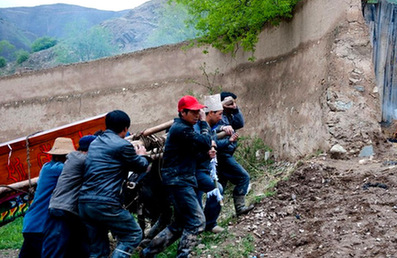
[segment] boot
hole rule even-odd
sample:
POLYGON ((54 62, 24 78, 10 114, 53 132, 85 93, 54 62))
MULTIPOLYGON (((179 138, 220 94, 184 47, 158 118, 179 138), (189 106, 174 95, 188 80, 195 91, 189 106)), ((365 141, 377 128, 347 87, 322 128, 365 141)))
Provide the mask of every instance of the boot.
POLYGON ((245 206, 245 195, 240 195, 242 196, 233 196, 236 213, 236 216, 240 216, 241 215, 246 214, 254 208, 254 205, 245 206))
POLYGON ((174 234, 167 227, 162 231, 154 238, 153 239, 147 247, 140 252, 140 256, 141 258, 146 257, 144 258, 151 257, 155 257, 155 255, 161 252, 174 242, 179 238, 179 236, 174 234))
POLYGON ((177 258, 188 258, 190 253, 197 244, 197 235, 192 234, 184 232, 179 243, 177 253, 177 258))

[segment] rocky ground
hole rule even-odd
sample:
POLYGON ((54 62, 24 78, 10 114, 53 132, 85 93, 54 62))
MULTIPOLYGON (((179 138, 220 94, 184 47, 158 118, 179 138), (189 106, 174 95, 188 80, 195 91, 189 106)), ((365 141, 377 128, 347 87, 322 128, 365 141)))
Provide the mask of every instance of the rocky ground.
POLYGON ((229 233, 234 234, 237 238, 242 238, 250 234, 254 237, 255 245, 254 257, 396 257, 397 251, 397 213, 397 157, 394 153, 394 145, 389 153, 380 155, 372 160, 368 159, 356 158, 348 160, 336 160, 323 156, 316 157, 301 163, 288 180, 280 181, 276 186, 276 194, 261 201, 249 215, 239 218, 236 224, 229 227, 229 233))

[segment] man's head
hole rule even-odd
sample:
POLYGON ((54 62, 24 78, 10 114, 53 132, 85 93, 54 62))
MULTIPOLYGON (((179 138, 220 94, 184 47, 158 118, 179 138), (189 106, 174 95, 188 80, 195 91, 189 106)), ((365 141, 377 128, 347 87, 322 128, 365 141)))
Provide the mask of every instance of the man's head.
MULTIPOLYGON (((107 129, 109 129, 113 131, 117 134, 126 134, 130 125, 131 122, 129 116, 123 111, 119 110, 115 110, 108 113, 105 118, 106 128, 107 129)), ((122 136, 123 137, 126 135, 122 136)))
POLYGON ((200 116, 200 110, 205 107, 204 105, 200 104, 196 98, 192 96, 188 95, 186 95, 180 99, 178 103, 178 107, 179 117, 191 124, 194 125, 199 120, 200 116))
POLYGON ((206 114, 206 121, 212 126, 219 122, 221 120, 223 111, 223 107, 221 102, 221 98, 220 94, 214 94, 216 95, 205 96, 204 101, 204 105, 207 107, 204 110, 206 114))
POLYGON ((92 135, 87 135, 82 137, 81 137, 79 141, 79 145, 78 150, 81 151, 85 152, 88 151, 89 146, 94 139, 96 139, 96 136, 92 135))
POLYGON ((50 151, 44 153, 51 154, 52 156, 52 160, 57 161, 64 162, 66 159, 66 155, 71 152, 75 151, 75 147, 71 138, 61 137, 57 137, 59 138, 56 138, 52 147, 50 151))

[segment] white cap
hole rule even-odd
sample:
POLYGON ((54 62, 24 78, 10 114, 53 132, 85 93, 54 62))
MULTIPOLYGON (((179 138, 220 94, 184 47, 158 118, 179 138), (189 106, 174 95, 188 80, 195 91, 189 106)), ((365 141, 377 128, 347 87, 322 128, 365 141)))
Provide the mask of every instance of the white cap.
POLYGON ((223 110, 223 106, 221 102, 221 98, 220 94, 216 94, 214 95, 204 96, 204 104, 206 107, 204 108, 204 112, 217 111, 223 110))

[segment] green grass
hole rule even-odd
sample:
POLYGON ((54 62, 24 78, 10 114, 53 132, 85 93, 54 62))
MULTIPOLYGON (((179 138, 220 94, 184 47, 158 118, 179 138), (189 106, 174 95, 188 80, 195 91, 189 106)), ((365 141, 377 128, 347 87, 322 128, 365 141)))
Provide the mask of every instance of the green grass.
POLYGON ((23 221, 23 217, 20 217, 15 220, 1 227, 0 228, 0 249, 19 249, 22 245, 23 241, 22 230, 23 221))

